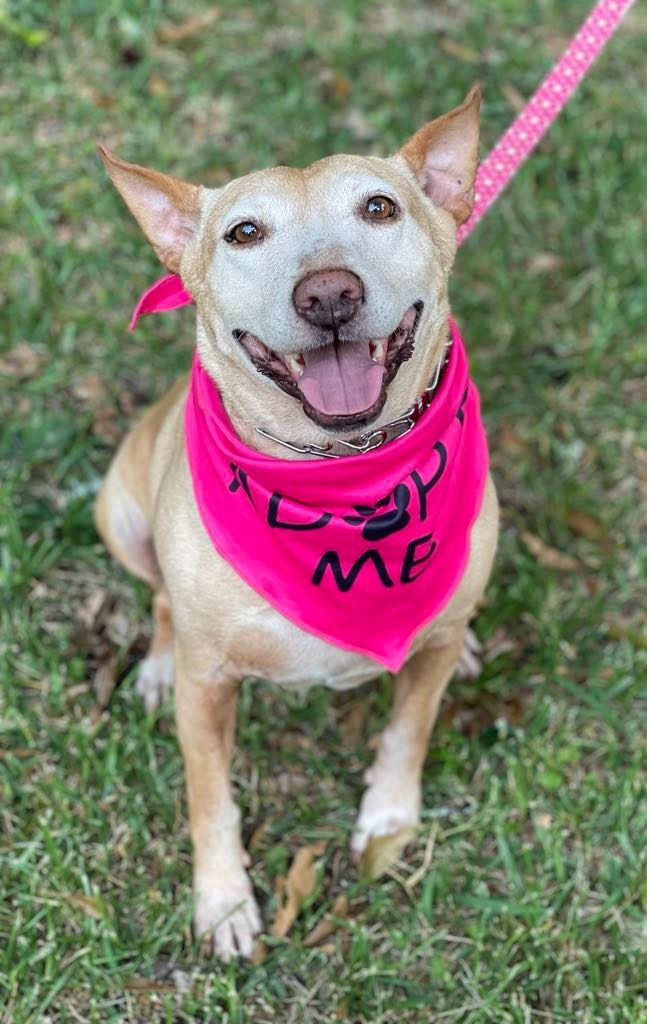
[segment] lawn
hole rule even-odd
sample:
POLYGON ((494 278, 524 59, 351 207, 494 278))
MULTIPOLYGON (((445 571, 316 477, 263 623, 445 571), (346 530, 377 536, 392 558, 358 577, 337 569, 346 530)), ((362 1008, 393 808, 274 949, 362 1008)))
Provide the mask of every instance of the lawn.
POLYGON ((149 632, 148 593, 111 562, 93 530, 91 510, 99 480, 126 425, 191 360, 192 310, 147 319, 129 336, 126 324, 139 292, 160 273, 154 256, 106 178, 94 151, 97 138, 128 158, 212 185, 270 163, 304 164, 331 152, 391 153, 421 123, 460 101, 475 78, 484 83, 483 153, 493 144, 588 11, 588 0, 397 2, 354 0, 283 4, 238 2, 36 0, 0 6, 2 262, 0 497, 1 682, 0 1022, 164 1022, 414 1024, 642 1024, 647 1021, 645 912, 647 807, 641 737, 646 721, 645 547, 647 459, 645 198, 647 194, 647 14, 638 6, 532 159, 460 252, 451 290, 482 396, 504 516, 496 570, 476 626, 486 654, 482 677, 451 686, 426 762, 423 828, 400 862, 379 882, 360 879, 346 851, 372 738, 387 720, 389 679, 340 699, 318 689, 302 700, 251 682, 243 686, 234 774, 265 923, 275 916, 277 886, 301 846, 322 841, 314 889, 287 938, 267 939, 260 963, 222 965, 204 960, 191 936, 190 852, 182 769, 170 705, 147 717, 133 689, 133 671, 149 632), (343 903, 348 913, 322 941, 307 939, 315 924, 343 903))

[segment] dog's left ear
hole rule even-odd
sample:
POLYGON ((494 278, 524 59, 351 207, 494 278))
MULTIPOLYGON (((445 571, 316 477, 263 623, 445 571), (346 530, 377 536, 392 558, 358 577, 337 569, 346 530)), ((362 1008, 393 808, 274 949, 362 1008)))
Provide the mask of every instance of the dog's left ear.
POLYGON ((199 222, 203 188, 154 170, 124 161, 99 144, 98 150, 107 172, 164 265, 173 273, 178 273, 181 258, 187 243, 195 233, 199 222))
POLYGON ((472 88, 462 104, 444 115, 426 124, 408 140, 398 152, 406 161, 426 193, 434 203, 448 211, 459 225, 469 218, 474 202, 474 185, 478 160, 480 87, 477 83, 472 88))

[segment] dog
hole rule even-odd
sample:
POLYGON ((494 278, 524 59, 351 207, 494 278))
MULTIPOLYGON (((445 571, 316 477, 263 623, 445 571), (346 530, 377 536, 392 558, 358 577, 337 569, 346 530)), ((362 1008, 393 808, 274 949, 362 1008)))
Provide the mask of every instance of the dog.
POLYGON ((153 588, 153 637, 136 685, 151 710, 174 688, 178 731, 185 764, 194 859, 195 930, 219 957, 250 956, 262 923, 250 883, 229 776, 239 682, 250 675, 293 689, 321 683, 337 690, 360 685, 389 668, 395 670, 393 712, 369 772, 350 846, 358 858, 371 839, 419 822, 422 767, 441 697, 461 658, 471 658, 468 625, 490 576, 498 534, 498 505, 480 435, 456 441, 467 420, 478 426, 478 405, 465 414, 467 387, 445 425, 465 466, 438 505, 439 527, 419 535, 442 465, 424 475, 407 462, 410 443, 427 459, 447 456, 447 445, 424 433, 436 414, 436 400, 456 369, 458 339, 450 349, 448 279, 456 250, 456 229, 472 211, 478 147, 480 90, 476 85, 461 105, 423 126, 391 158, 335 155, 301 169, 274 166, 210 190, 128 162, 99 147, 106 170, 166 268, 181 278, 197 306, 197 358, 193 370, 146 412, 122 442, 102 484, 95 508, 96 527, 114 557, 153 588), (323 487, 329 506, 289 504, 272 482, 272 469, 292 487, 323 487), (297 564, 317 554, 304 579, 296 580, 297 564), (373 468, 386 465, 387 477, 372 481, 373 468), (408 481, 394 477, 401 462, 408 481), (480 444, 479 472, 472 454, 480 444), (400 530, 407 544, 396 549, 400 530))

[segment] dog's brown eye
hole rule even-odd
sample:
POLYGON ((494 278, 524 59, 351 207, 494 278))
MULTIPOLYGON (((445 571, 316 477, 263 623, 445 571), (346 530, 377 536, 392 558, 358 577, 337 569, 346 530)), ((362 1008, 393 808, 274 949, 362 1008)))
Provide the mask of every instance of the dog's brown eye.
POLYGON ((376 220, 385 220, 393 216, 396 212, 396 207, 392 200, 384 196, 377 195, 370 198, 367 202, 365 208, 365 214, 369 219, 376 220))
POLYGON ((241 222, 230 230, 225 236, 225 241, 230 242, 236 242, 242 244, 258 240, 262 238, 262 233, 260 228, 252 222, 241 222))

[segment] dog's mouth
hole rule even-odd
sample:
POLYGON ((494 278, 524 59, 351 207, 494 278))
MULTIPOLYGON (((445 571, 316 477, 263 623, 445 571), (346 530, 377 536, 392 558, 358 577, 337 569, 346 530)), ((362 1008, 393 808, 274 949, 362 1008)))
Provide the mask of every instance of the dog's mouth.
POLYGON ((363 341, 346 342, 336 338, 329 344, 302 352, 278 353, 267 347, 256 335, 243 331, 233 332, 257 370, 271 379, 280 388, 302 402, 306 415, 319 425, 329 428, 350 428, 370 423, 380 412, 386 400, 388 387, 402 364, 412 356, 423 303, 419 301, 409 307, 395 330, 387 337, 363 341))

